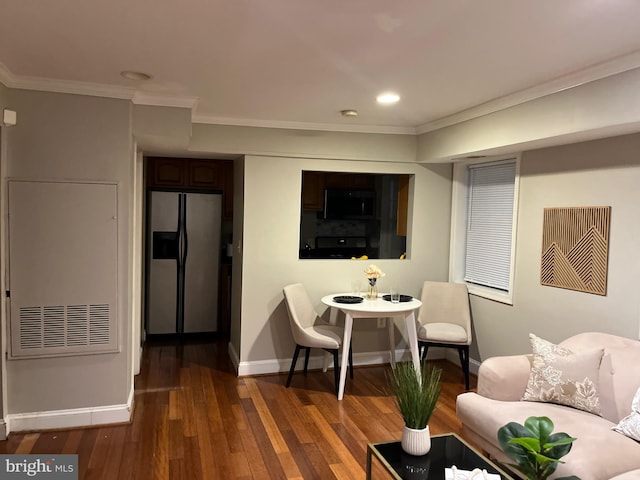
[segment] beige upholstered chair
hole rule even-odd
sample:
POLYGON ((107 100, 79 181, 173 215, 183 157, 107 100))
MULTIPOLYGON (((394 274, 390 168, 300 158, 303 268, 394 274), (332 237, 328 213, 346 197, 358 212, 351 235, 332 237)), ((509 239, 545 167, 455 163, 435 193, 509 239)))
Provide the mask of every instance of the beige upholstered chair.
MULTIPOLYGON (((286 383, 286 387, 290 386, 300 350, 305 348, 305 357, 304 372, 307 372, 310 348, 322 349, 332 354, 334 363, 334 375, 336 394, 338 393, 339 357, 338 358, 339 349, 342 343, 343 328, 325 323, 318 316, 304 286, 300 283, 285 286, 283 290, 290 321, 291 330, 296 346, 289 373, 286 383)), ((350 348, 349 355, 350 378, 353 378, 352 353, 350 348)))
POLYGON ((429 346, 454 348, 458 350, 461 364, 465 377, 465 384, 467 391, 469 387, 469 346, 472 342, 471 319, 468 292, 466 284, 458 283, 424 281, 421 298, 422 305, 419 312, 418 320, 420 324, 418 332, 418 340, 419 346, 422 350, 422 359, 425 360, 429 346))

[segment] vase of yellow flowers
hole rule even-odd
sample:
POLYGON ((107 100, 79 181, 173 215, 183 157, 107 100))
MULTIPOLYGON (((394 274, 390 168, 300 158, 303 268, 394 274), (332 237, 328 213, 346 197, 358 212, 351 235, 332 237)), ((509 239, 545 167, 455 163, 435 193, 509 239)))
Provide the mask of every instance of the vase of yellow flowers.
POLYGON ((370 300, 374 300, 378 298, 377 284, 377 280, 386 275, 377 266, 372 264, 364 271, 369 284, 367 293, 364 297, 370 300))

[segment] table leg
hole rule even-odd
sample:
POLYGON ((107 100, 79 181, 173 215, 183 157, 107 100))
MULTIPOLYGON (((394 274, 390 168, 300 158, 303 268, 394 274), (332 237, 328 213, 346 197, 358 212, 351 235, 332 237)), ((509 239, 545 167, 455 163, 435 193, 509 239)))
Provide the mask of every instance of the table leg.
POLYGON ((368 444, 367 449, 366 472, 366 480, 371 480, 372 466, 372 453, 371 448, 368 444))
POLYGON ((421 371, 417 335, 417 331, 414 312, 410 312, 405 318, 406 327, 408 338, 410 348, 414 367, 419 374, 421 371))
POLYGON ((339 387, 338 394, 338 401, 343 399, 347 371, 348 369, 348 357, 351 339, 353 320, 352 315, 345 311, 345 323, 342 348, 342 355, 339 387))
POLYGON ((390 362, 393 368, 396 363, 395 352, 395 326, 393 317, 389 317, 387 320, 388 331, 389 335, 390 353, 390 362))

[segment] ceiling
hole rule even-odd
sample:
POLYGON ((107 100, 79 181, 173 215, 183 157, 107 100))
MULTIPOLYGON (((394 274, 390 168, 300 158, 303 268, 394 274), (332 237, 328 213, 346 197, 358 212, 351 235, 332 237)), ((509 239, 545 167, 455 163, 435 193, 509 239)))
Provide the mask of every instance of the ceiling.
POLYGON ((0 80, 7 86, 131 98, 141 103, 193 106, 194 122, 360 131, 419 133, 591 80, 640 66, 640 0, 241 0, 55 0, 0 0, 0 80), (402 96, 398 104, 385 106, 375 103, 376 95, 390 89, 402 96), (122 70, 142 71, 153 76, 149 81, 127 80, 119 75, 122 70), (359 116, 346 118, 340 115, 342 109, 357 109, 359 116))

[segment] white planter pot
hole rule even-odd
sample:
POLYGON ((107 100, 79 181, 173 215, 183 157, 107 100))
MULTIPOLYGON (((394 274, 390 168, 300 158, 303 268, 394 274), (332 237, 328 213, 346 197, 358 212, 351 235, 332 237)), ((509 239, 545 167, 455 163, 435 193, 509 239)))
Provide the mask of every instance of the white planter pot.
POLYGON ((404 425, 401 438, 401 446, 404 452, 412 455, 419 456, 424 455, 430 451, 431 446, 431 442, 429 426, 428 425, 423 429, 418 430, 409 428, 404 425))

